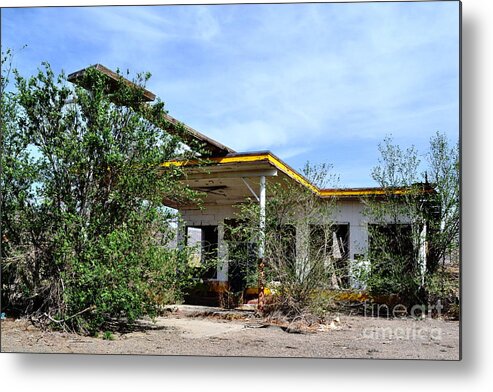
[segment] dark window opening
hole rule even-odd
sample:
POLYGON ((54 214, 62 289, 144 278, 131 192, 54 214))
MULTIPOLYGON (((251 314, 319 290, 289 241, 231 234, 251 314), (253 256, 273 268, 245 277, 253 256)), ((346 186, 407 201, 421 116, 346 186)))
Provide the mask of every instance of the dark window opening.
POLYGON ((391 286, 396 277, 409 276, 415 271, 413 237, 412 228, 410 224, 388 224, 382 225, 372 224, 368 226, 369 238, 369 257, 371 265, 371 275, 379 277, 383 283, 381 288, 391 292, 397 288, 391 286))
POLYGON ((369 232, 369 250, 371 255, 387 258, 400 258, 408 260, 410 265, 413 258, 413 241, 412 228, 410 224, 390 224, 384 225, 370 224, 368 228, 369 232))

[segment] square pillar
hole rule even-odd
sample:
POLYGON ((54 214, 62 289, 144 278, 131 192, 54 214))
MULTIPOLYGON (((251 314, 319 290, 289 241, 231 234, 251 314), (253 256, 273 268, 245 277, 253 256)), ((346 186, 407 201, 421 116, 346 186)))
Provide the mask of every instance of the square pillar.
POLYGON ((224 222, 222 221, 218 223, 218 254, 217 277, 217 281, 228 281, 228 245, 224 239, 224 222))

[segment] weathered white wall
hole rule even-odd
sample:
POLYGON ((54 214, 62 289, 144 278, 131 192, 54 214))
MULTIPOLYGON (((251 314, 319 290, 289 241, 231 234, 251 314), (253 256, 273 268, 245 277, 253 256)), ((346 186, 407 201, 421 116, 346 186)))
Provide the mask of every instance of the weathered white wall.
MULTIPOLYGON (((365 206, 361 200, 355 199, 339 200, 331 217, 331 220, 335 223, 345 224, 349 223, 350 234, 349 235, 349 247, 350 259, 354 259, 354 254, 366 254, 368 247, 368 223, 374 223, 364 212, 365 206)), ((398 219, 402 223, 410 223, 409 218, 403 216, 398 219)), ((387 222, 392 223, 390 219, 387 222)))
MULTIPOLYGON (((181 226, 195 226, 218 225, 218 258, 223 261, 218 264, 217 277, 217 281, 227 281, 228 271, 228 251, 227 244, 224 240, 224 220, 234 218, 237 211, 235 207, 228 205, 222 205, 218 206, 207 206, 203 210, 197 209, 186 209, 180 211, 182 216, 183 222, 181 226)), ((330 222, 338 224, 349 224, 349 258, 351 261, 355 259, 355 255, 361 254, 366 255, 368 247, 368 219, 364 213, 364 204, 359 200, 348 199, 348 200, 339 200, 330 218, 330 222)), ((298 257, 308 257, 307 249, 303 250, 299 245, 303 227, 297 227, 297 237, 298 257)), ((323 223, 322 219, 321 221, 313 223, 323 223)))

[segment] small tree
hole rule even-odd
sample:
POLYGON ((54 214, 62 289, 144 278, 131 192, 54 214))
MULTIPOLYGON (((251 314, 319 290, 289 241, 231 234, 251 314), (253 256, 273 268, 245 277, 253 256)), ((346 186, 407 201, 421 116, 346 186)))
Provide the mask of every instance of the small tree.
POLYGON ((415 301, 419 295, 420 277, 420 270, 417 258, 418 250, 422 245, 421 231, 424 224, 421 202, 422 190, 418 182, 418 167, 420 163, 417 150, 413 147, 403 150, 399 146, 392 144, 392 139, 388 137, 379 146, 380 155, 379 164, 372 170, 372 177, 384 191, 384 194, 366 200, 366 214, 371 223, 368 227, 369 237, 369 246, 368 255, 371 265, 367 283, 369 290, 375 294, 394 294, 399 293, 402 297, 415 301))
MULTIPOLYGON (((265 239, 265 278, 273 292, 274 308, 291 319, 306 313, 312 313, 316 297, 320 290, 328 288, 341 277, 343 269, 336 264, 330 251, 333 243, 333 222, 331 217, 334 210, 334 200, 323 200, 314 192, 288 178, 278 181, 268 182, 267 189, 265 239), (312 230, 315 224, 319 230, 312 230)), ((235 249, 230 254, 230 271, 236 269, 244 280, 237 286, 240 291, 249 283, 257 284, 257 265, 252 254, 256 253, 255 245, 260 241, 259 224, 259 205, 256 201, 250 200, 242 205, 234 224, 226 225, 229 236, 229 249, 235 249), (247 247, 243 244, 254 244, 247 247)), ((324 187, 335 182, 335 177, 330 172, 330 167, 326 165, 312 167, 307 164, 302 173, 314 183, 324 187)))
POLYGON ((429 245, 429 261, 427 265, 427 278, 425 285, 429 302, 441 301, 449 315, 455 317, 459 316, 459 276, 451 267, 458 267, 460 246, 460 181, 459 144, 451 145, 445 136, 437 132, 430 141, 430 149, 427 155, 427 159, 429 167, 428 177, 437 192, 432 195, 431 204, 434 208, 432 212, 435 219, 430 220, 430 229, 431 239, 429 245))
POLYGON ((9 49, 6 53, 2 53, 1 64, 1 105, 0 112, 1 140, 2 152, 0 157, 1 161, 1 219, 2 297, 2 309, 7 305, 11 306, 10 310, 17 312, 22 310, 31 311, 36 301, 32 301, 26 306, 20 304, 19 297, 29 294, 31 286, 39 286, 41 279, 41 261, 35 258, 29 243, 34 241, 38 241, 40 225, 35 212, 35 185, 39 178, 38 162, 32 157, 28 150, 29 140, 26 134, 17 127, 19 106, 16 94, 8 89, 12 73, 12 53, 9 49), (18 303, 20 308, 15 309, 18 303))
POLYGON ((435 217, 431 222, 432 226, 430 228, 433 234, 433 239, 430 250, 433 255, 433 262, 427 265, 429 273, 433 273, 437 270, 439 261, 445 262, 446 257, 449 257, 450 261, 455 261, 452 255, 458 251, 460 245, 459 241, 460 221, 460 181, 459 148, 458 143, 452 146, 443 133, 437 132, 430 140, 430 149, 427 155, 428 166, 427 181, 430 181, 436 191, 432 196, 431 201, 434 208, 433 212, 435 217))
POLYGON ((174 158, 195 154, 197 150, 185 153, 180 139, 164 131, 173 128, 173 134, 179 134, 183 125, 166 122, 163 102, 143 107, 143 87, 150 75, 139 75, 135 82, 139 87, 131 87, 121 80, 109 89, 106 77, 93 68, 86 71, 81 84, 87 88, 69 86, 63 73, 56 77, 47 63, 44 69, 28 80, 15 71, 16 91, 2 96, 2 103, 16 108, 3 111, 2 131, 4 146, 2 181, 2 225, 5 245, 2 250, 2 287, 7 289, 6 305, 77 331, 93 331, 112 321, 124 320, 131 322, 144 314, 155 315, 159 304, 180 297, 188 279, 195 279, 187 260, 189 251, 167 248, 172 233, 169 222, 173 217, 172 211, 162 207, 162 200, 188 200, 194 198, 194 193, 180 183, 181 171, 178 167, 166 170, 158 170, 162 162, 174 158))
POLYGON ((426 172, 418 173, 420 163, 417 150, 413 147, 404 150, 393 144, 391 138, 386 138, 379 148, 381 155, 378 166, 373 169, 372 177, 384 191, 384 195, 365 200, 366 206, 366 213, 370 222, 369 229, 369 257, 371 268, 367 283, 370 290, 377 294, 399 294, 402 300, 413 302, 425 300, 427 287, 431 276, 437 271, 438 261, 447 251, 457 246, 459 219, 458 177, 459 171, 457 150, 449 147, 444 135, 437 133, 430 141, 430 149, 427 153, 428 165, 426 172))

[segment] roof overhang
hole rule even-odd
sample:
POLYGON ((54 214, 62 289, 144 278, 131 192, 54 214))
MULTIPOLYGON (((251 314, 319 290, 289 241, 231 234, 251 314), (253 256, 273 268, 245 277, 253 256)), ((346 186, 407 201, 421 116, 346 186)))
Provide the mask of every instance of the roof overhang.
MULTIPOLYGON (((172 161, 163 163, 161 168, 165 171, 167 167, 179 166, 184 168, 184 176, 181 181, 191 189, 196 191, 203 195, 201 202, 205 205, 234 205, 245 202, 248 198, 257 199, 260 193, 260 177, 266 177, 268 183, 273 182, 278 175, 282 175, 279 170, 265 155, 241 154, 232 154, 225 157, 213 157, 203 160, 172 161)), ((197 208, 196 203, 179 205, 169 200, 164 200, 165 204, 175 208, 197 208)))
POLYGON ((376 187, 358 188, 342 188, 322 189, 313 184, 305 177, 299 173, 269 151, 229 154, 222 157, 213 157, 203 160, 177 160, 165 162, 161 165, 164 169, 168 167, 181 167, 185 169, 185 176, 183 180, 190 188, 200 191, 210 187, 212 193, 217 193, 221 197, 206 197, 204 204, 232 204, 241 202, 252 195, 245 183, 245 179, 249 179, 251 187, 258 189, 258 182, 254 178, 262 175, 268 177, 267 182, 279 181, 275 178, 287 177, 294 182, 310 190, 323 199, 333 198, 344 199, 357 199, 371 197, 383 198, 392 195, 404 195, 412 192, 412 188, 399 188, 385 189, 376 187))

